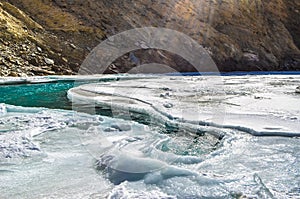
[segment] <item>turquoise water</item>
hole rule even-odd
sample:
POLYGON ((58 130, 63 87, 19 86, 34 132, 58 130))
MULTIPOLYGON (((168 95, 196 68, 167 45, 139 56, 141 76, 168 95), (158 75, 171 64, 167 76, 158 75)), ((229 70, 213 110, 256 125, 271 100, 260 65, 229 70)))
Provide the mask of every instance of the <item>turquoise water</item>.
POLYGON ((71 104, 66 96, 66 91, 74 86, 74 82, 60 82, 56 83, 32 84, 12 85, 0 86, 0 103, 2 103, 20 106, 31 107, 41 107, 57 109, 71 109, 71 104))
MULTIPOLYGON (((96 111, 92 113, 94 114, 112 117, 111 111, 109 107, 98 107, 94 109, 96 107, 91 107, 87 104, 83 105, 76 105, 76 108, 72 107, 72 103, 67 97, 67 91, 72 88, 84 84, 91 83, 94 81, 88 82, 61 81, 63 82, 32 84, 6 85, 0 86, 0 103, 8 104, 17 106, 30 107, 42 107, 44 108, 55 109, 72 110, 73 108, 80 112, 89 112, 88 110, 92 109, 96 111)), ((130 118, 127 118, 128 116, 120 111, 118 114, 115 111, 114 117, 118 118, 127 119, 132 119, 140 123, 145 124, 150 124, 149 117, 146 115, 136 113, 132 113, 130 118)), ((165 131, 161 129, 161 131, 165 131)))

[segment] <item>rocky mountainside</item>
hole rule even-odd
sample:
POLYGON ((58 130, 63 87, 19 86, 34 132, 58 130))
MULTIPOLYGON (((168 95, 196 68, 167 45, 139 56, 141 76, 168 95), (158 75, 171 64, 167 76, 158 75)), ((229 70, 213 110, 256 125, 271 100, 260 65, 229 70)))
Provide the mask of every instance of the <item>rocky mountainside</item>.
MULTIPOLYGON (((0 2, 0 50, 1 54, 0 61, 0 75, 5 76, 9 75, 14 76, 58 74, 76 74, 82 62, 92 49, 108 37, 129 29, 143 27, 165 27, 183 32, 195 40, 207 49, 221 71, 278 70, 300 70, 300 0, 270 0, 266 1, 256 0, 124 0, 39 0, 8 0, 0 2)), ((156 49, 145 49, 126 54, 115 61, 106 71, 108 73, 127 72, 138 64, 151 63, 155 62, 169 65, 178 71, 191 71, 195 70, 187 61, 172 53, 156 49), (131 58, 132 53, 139 63, 131 58)))

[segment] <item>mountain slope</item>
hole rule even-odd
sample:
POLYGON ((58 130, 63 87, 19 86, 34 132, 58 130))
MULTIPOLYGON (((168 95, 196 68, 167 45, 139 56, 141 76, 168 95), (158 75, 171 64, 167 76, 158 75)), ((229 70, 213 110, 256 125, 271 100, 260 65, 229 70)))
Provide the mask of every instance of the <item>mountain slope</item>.
MULTIPOLYGON (((35 45, 39 43, 45 44, 49 56, 59 67, 53 67, 52 71, 57 72, 56 68, 61 68, 61 73, 72 73, 70 70, 76 73, 81 63, 89 52, 104 39, 119 32, 134 28, 151 26, 158 27, 164 27, 177 30, 186 34, 198 42, 211 52, 212 57, 221 71, 252 70, 300 70, 300 42, 299 38, 300 4, 299 0, 272 0, 268 1, 254 0, 159 0, 112 0, 88 0, 84 1, 78 0, 9 0, 0 4, 2 9, 16 19, 29 31, 25 33, 33 36, 35 45), (16 16, 15 11, 3 5, 14 5, 25 17, 16 16), (38 28, 31 24, 37 24, 38 28)), ((194 71, 193 67, 179 56, 160 50, 139 50, 133 53, 139 59, 141 64, 157 62, 169 65, 178 71, 194 71)), ((127 54, 115 61, 114 66, 110 68, 105 72, 126 72, 137 65, 128 58, 127 54)), ((17 43, 15 39, 9 39, 10 43, 17 43)), ((23 71, 23 66, 18 68, 23 71)))

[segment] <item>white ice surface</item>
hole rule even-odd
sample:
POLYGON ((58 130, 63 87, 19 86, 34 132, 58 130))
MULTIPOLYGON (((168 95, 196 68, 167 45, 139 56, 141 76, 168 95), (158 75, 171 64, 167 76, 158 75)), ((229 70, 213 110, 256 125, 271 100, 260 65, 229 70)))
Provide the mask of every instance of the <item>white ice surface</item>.
POLYGON ((256 135, 269 135, 300 136, 300 95, 295 92, 296 88, 300 83, 300 76, 281 76, 270 76, 222 77, 215 76, 193 77, 164 77, 160 76, 156 78, 150 79, 123 80, 115 82, 90 84, 83 85, 69 90, 68 96, 73 102, 107 106, 116 111, 120 109, 124 111, 135 111, 148 114, 154 119, 165 122, 167 120, 178 121, 185 125, 188 123, 193 124, 198 123, 218 127, 226 127, 241 130, 256 135))
MULTIPOLYGON (((2 113, 0 117, 0 174, 1 178, 0 185, 1 190, 0 197, 5 198, 105 198, 120 193, 120 187, 114 186, 110 183, 121 179, 120 183, 130 181, 132 177, 137 176, 141 173, 147 173, 137 179, 150 183, 158 183, 174 177, 200 175, 198 172, 183 168, 179 165, 195 164, 202 162, 202 158, 188 155, 182 156, 169 151, 161 151, 162 145, 170 147, 177 141, 167 135, 161 134, 135 122, 130 122, 118 119, 90 115, 71 111, 57 110, 51 110, 43 108, 27 108, 1 104, 2 113), (103 157, 114 157, 114 163, 105 166, 121 172, 120 176, 115 175, 106 178, 102 171, 97 171, 95 165, 103 157), (158 179, 156 174, 163 177, 158 179), (124 177, 122 172, 127 173, 124 177)), ((146 194, 136 189, 122 194, 124 197, 141 196, 146 194)), ((155 198, 160 198, 167 195, 157 187, 148 193, 156 194, 155 198)), ((192 144, 188 143, 179 150, 184 150, 192 144)))

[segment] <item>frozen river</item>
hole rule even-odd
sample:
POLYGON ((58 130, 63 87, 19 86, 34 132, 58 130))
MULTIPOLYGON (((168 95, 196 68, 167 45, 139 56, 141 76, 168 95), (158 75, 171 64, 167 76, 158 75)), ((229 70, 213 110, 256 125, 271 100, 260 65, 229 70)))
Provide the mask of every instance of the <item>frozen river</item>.
POLYGON ((89 77, 88 81, 82 81, 86 78, 61 77, 30 79, 1 79, 0 115, 0 198, 238 198, 243 196, 249 198, 300 198, 300 95, 296 89, 300 84, 300 75, 206 76, 125 76, 114 76, 89 77))

